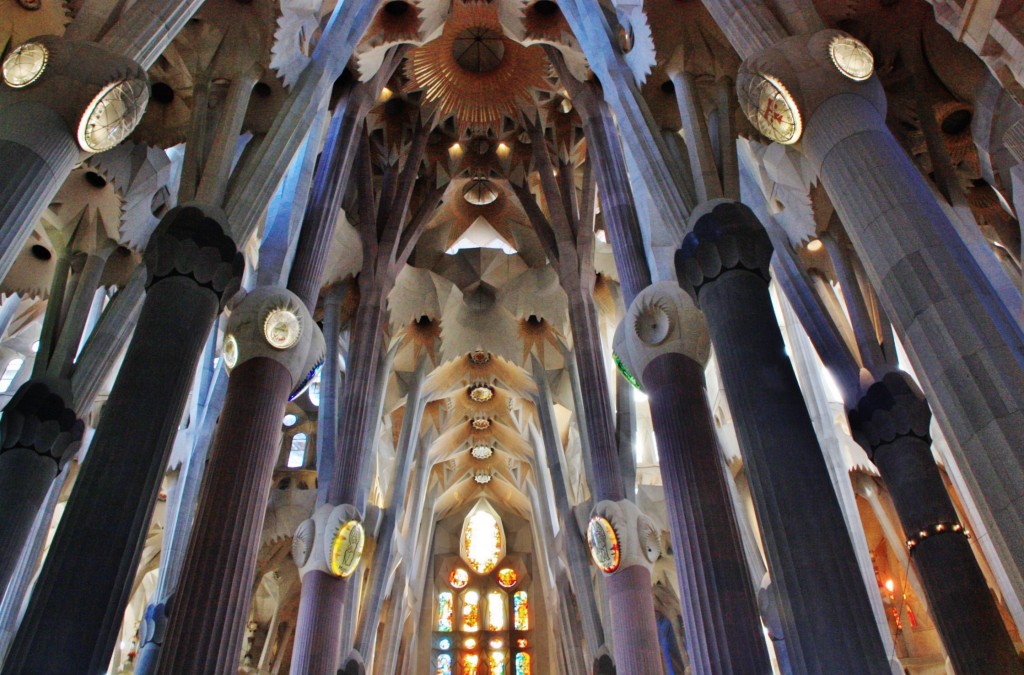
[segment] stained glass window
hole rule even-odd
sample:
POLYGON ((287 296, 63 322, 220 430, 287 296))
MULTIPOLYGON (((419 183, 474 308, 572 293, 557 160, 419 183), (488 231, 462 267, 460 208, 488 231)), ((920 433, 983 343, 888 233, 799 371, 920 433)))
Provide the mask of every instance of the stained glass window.
POLYGON ((436 675, 452 675, 453 671, 452 667, 453 665, 453 660, 451 655, 446 653, 438 655, 437 662, 436 675))
POLYGON ((449 576, 449 583, 455 588, 460 589, 465 587, 469 581, 469 574, 465 569, 457 568, 452 570, 449 576))
POLYGON ((487 596, 487 631, 498 631, 506 629, 507 621, 507 613, 506 594, 500 591, 492 591, 487 596))
POLYGON ((515 630, 529 630, 529 613, 527 592, 522 590, 516 592, 513 596, 513 603, 514 625, 515 630))
POLYGON ((461 655, 462 675, 480 675, 480 658, 479 654, 473 653, 465 653, 461 655))
POLYGON ((497 577, 499 584, 506 588, 510 588, 516 585, 518 578, 517 572, 511 568, 503 568, 497 572, 497 577))
POLYGON ((463 593, 462 598, 462 613, 463 617, 462 626, 462 630, 468 632, 477 632, 480 628, 480 597, 478 592, 474 590, 468 590, 463 593))
POLYGON ((462 557, 473 570, 480 574, 489 574, 505 556, 504 531, 500 517, 486 501, 481 499, 468 514, 464 522, 461 539, 462 557))
POLYGON ((531 659, 529 654, 525 652, 518 652, 515 656, 515 675, 531 675, 532 672, 531 667, 531 659))
POLYGON ((437 630, 441 632, 451 632, 453 629, 454 615, 454 598, 452 592, 445 591, 438 594, 438 609, 437 630))
POLYGON ((508 656, 506 651, 491 651, 488 656, 488 663, 489 675, 507 675, 508 656))

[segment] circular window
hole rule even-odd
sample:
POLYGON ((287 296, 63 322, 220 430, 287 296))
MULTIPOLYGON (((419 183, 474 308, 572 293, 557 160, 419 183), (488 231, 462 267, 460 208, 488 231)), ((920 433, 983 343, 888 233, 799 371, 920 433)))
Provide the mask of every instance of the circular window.
POLYGON ((19 88, 24 87, 34 82, 41 76, 45 69, 49 55, 46 47, 38 43, 26 43, 17 48, 3 61, 2 72, 4 83, 13 88, 19 88))
POLYGON ((288 349, 297 343, 301 334, 301 326, 295 313, 288 309, 281 308, 270 312, 264 322, 264 335, 269 345, 280 350, 288 349))

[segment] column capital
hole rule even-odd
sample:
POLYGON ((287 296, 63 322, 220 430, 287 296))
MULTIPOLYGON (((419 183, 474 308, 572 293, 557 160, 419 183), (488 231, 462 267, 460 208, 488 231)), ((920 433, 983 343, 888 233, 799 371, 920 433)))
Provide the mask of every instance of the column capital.
POLYGON ((646 388, 645 370, 652 361, 663 354, 676 353, 684 355, 702 366, 706 366, 710 353, 710 342, 703 316, 690 297, 674 281, 661 281, 647 287, 637 295, 615 333, 613 344, 617 364, 631 382, 646 388))
POLYGON ((594 504, 587 530, 587 537, 593 561, 603 573, 610 575, 636 565, 644 566, 649 573, 662 553, 660 534, 652 518, 641 511, 633 502, 626 500, 613 501, 605 500, 594 504))
POLYGON ((144 261, 147 267, 147 289, 163 279, 178 276, 190 278, 198 285, 210 289, 223 304, 233 296, 239 287, 244 266, 243 257, 232 238, 228 234, 227 217, 221 209, 209 204, 189 203, 173 208, 165 215, 150 239, 144 255, 144 261))
POLYGON ((284 288, 265 286, 250 291, 232 310, 225 332, 223 353, 226 367, 230 371, 247 361, 259 357, 272 359, 282 365, 292 376, 293 395, 311 380, 317 368, 324 362, 325 342, 322 334, 305 304, 292 292, 284 288))
POLYGON ((886 116, 886 98, 881 85, 874 73, 874 58, 867 46, 842 31, 827 29, 813 33, 795 36, 780 41, 746 59, 737 73, 736 86, 740 108, 756 129, 771 140, 790 145, 799 144, 816 111, 826 102, 837 96, 856 96, 866 100, 878 110, 881 120, 886 116))
MULTIPOLYGON (((102 152, 116 145, 130 134, 141 119, 149 98, 149 84, 145 69, 130 59, 94 42, 70 40, 58 36, 46 35, 30 39, 8 54, 0 81, 0 109, 12 106, 40 106, 56 113, 66 123, 68 132, 76 137, 83 153, 102 152), (89 128, 89 117, 101 100, 119 100, 124 106, 122 124, 110 130, 92 132, 89 128)), ((0 125, 0 138, 8 138, 10 134, 4 132, 6 125, 0 125)), ((9 129, 18 136, 24 125, 9 129)))
POLYGON ((856 406, 847 412, 853 437, 869 454, 873 460, 878 449, 893 442, 899 438, 910 436, 923 440, 930 445, 931 441, 929 433, 931 413, 924 395, 907 373, 896 370, 888 373, 869 387, 856 406))
POLYGON ((699 306, 699 293, 704 284, 713 281, 726 272, 733 270, 747 271, 761 277, 766 283, 770 282, 770 263, 773 251, 771 242, 764 228, 750 208, 739 202, 726 199, 717 199, 702 203, 692 213, 690 218, 691 230, 686 236, 675 257, 676 270, 680 286, 690 294, 699 306))
POLYGON ((22 385, 4 409, 0 424, 0 454, 24 449, 54 462, 55 473, 59 473, 78 449, 84 430, 84 424, 77 416, 73 408, 70 383, 65 380, 45 376, 32 379, 22 385))
POLYGON ((348 578, 354 573, 360 562, 365 540, 365 533, 360 515, 355 506, 348 504, 339 505, 323 504, 316 508, 312 517, 302 522, 296 530, 292 543, 292 556, 299 569, 300 578, 313 571, 341 578, 348 578))

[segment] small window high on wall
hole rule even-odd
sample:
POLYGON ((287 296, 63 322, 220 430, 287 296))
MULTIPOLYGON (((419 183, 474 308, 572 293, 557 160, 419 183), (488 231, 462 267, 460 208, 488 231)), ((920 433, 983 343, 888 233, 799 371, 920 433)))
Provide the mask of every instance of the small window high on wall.
POLYGON ((24 359, 19 357, 10 360, 7 364, 0 378, 0 393, 7 391, 20 370, 24 363, 24 359))
POLYGON ((292 441, 288 456, 287 463, 287 468, 302 468, 305 463, 305 458, 307 442, 307 435, 301 432, 294 435, 292 441))

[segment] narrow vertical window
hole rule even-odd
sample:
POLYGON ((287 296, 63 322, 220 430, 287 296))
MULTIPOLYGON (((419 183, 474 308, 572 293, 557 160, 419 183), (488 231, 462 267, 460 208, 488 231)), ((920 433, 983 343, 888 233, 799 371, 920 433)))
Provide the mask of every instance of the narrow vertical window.
POLYGON ((11 359, 7 364, 1 376, 0 374, 0 393, 7 391, 24 363, 24 359, 20 358, 11 359))
POLYGON ((301 432, 294 435, 292 441, 288 457, 287 464, 287 468, 301 468, 305 463, 305 454, 307 442, 307 435, 301 432))
POLYGON ((529 629, 529 613, 527 592, 522 590, 516 592, 513 596, 514 629, 520 631, 529 629))
POLYGON ((515 656, 515 675, 532 675, 531 663, 531 659, 529 654, 525 652, 518 652, 515 656))
POLYGON ((438 594, 438 607, 437 630, 440 632, 450 632, 453 630, 454 608, 454 598, 452 592, 445 591, 438 594))

